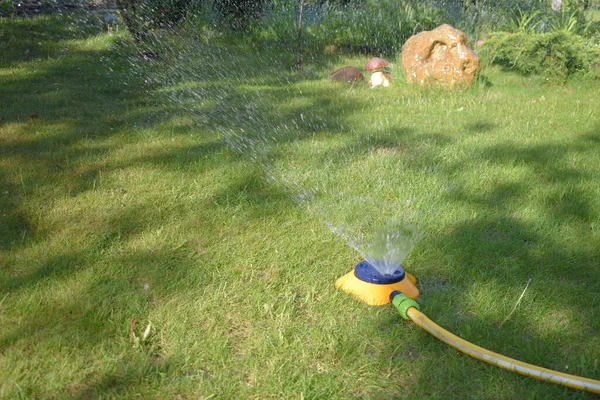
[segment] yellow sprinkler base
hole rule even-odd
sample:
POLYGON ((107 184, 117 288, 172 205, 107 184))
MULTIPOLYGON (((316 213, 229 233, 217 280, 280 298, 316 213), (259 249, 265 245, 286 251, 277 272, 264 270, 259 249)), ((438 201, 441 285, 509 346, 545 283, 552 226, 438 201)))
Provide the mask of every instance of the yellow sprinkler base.
POLYGON ((405 278, 397 282, 389 284, 384 284, 370 283, 357 278, 354 269, 338 279, 335 286, 346 292, 351 294, 369 305, 385 305, 391 303, 390 294, 394 291, 399 291, 411 299, 417 299, 419 296, 419 291, 416 285, 416 278, 409 273, 405 273, 405 278))

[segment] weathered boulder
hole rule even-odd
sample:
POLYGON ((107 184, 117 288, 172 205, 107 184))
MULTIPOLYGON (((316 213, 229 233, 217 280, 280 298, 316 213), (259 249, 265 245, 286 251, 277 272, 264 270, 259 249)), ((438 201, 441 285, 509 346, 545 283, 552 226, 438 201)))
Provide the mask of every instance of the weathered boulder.
POLYGON ((347 66, 337 70, 330 75, 330 79, 337 81, 351 82, 363 80, 363 76, 359 69, 355 67, 351 66, 347 66))
POLYGON ((475 52, 467 46, 467 38, 465 34, 449 25, 444 24, 431 31, 425 31, 410 37, 402 47, 401 62, 408 83, 417 82, 421 84, 437 84, 451 87, 459 85, 469 85, 474 79, 479 71, 480 65, 479 58, 475 52))

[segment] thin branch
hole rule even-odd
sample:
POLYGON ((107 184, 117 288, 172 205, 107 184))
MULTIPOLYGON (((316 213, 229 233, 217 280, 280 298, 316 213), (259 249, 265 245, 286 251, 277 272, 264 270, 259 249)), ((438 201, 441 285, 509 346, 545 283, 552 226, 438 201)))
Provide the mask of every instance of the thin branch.
POLYGON ((302 37, 303 25, 303 11, 305 3, 305 0, 299 0, 299 6, 298 29, 298 48, 296 66, 298 68, 302 67, 302 63, 303 41, 302 37))
POLYGON ((511 312, 509 314, 499 326, 500 327, 502 327, 505 322, 510 318, 520 303, 521 301, 524 296, 527 289, 532 280, 531 277, 527 282, 527 283, 521 295, 517 301, 511 312))

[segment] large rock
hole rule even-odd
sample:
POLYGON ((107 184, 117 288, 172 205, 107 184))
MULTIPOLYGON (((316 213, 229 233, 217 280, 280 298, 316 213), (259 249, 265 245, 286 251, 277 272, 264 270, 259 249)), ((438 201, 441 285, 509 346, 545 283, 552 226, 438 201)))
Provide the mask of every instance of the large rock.
POLYGON ((351 82, 363 80, 363 76, 359 69, 355 67, 351 66, 347 66, 340 69, 330 74, 330 79, 337 81, 351 82))
POLYGON ((479 71, 480 63, 477 54, 467 46, 467 39, 465 34, 449 25, 444 24, 431 31, 425 31, 410 37, 402 47, 401 63, 406 77, 406 81, 410 83, 417 82, 421 84, 439 84, 445 86, 469 85, 474 79, 479 71))

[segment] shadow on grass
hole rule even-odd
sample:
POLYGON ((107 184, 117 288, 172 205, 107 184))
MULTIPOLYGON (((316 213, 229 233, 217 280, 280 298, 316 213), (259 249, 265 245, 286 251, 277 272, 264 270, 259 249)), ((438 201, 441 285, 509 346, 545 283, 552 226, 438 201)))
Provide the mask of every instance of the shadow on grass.
POLYGON ((31 18, 12 18, 0 19, 0 32, 3 42, 0 63, 1 68, 13 67, 21 63, 58 57, 63 54, 65 41, 88 38, 98 33, 98 27, 77 23, 77 14, 65 14, 63 15, 42 16, 31 18))
MULTIPOLYGON (((421 280, 424 312, 435 320, 437 315, 443 316, 438 323, 471 342, 513 358, 563 372, 568 363, 568 373, 597 379, 600 369, 594 361, 599 353, 588 353, 583 344, 588 343, 600 333, 600 322, 597 317, 600 307, 600 269, 600 251, 594 242, 593 226, 598 222, 597 202, 590 193, 596 178, 592 172, 568 166, 569 155, 590 152, 590 143, 596 147, 597 132, 579 135, 577 141, 566 144, 543 144, 523 148, 502 144, 488 147, 476 152, 475 161, 488 162, 501 166, 523 165, 532 173, 526 178, 509 182, 498 182, 492 189, 466 193, 458 187, 444 196, 443 203, 449 207, 459 204, 469 205, 474 212, 472 217, 448 227, 447 231, 420 245, 428 248, 425 263, 436 265, 430 273, 438 273, 421 280), (539 201, 541 211, 547 219, 546 223, 516 216, 514 205, 539 189, 540 183, 547 188, 539 201), (503 315, 485 315, 486 294, 498 302, 505 302, 503 315), (514 288, 523 288, 528 281, 532 282, 525 296, 525 302, 509 320, 505 321, 521 292, 514 288), (505 298, 504 293, 514 293, 514 299, 505 298), (540 315, 540 310, 547 310, 548 315, 540 315)), ((473 368, 486 369, 487 379, 478 374, 474 386, 482 388, 492 384, 494 374, 510 374, 488 366, 478 366, 479 361, 449 361, 443 356, 444 362, 429 365, 436 373, 420 377, 419 386, 422 393, 443 393, 449 382, 462 377, 464 369, 473 368), (452 362, 452 367, 443 367, 446 362, 452 362)), ((441 164, 438 171, 450 181, 461 168, 451 164, 441 164)), ((552 385, 539 382, 531 387, 543 397, 553 396, 552 385)), ((588 399, 588 394, 565 391, 565 396, 577 395, 588 399)))
POLYGON ((482 120, 478 120, 480 121, 475 121, 467 125, 468 132, 469 131, 473 133, 484 133, 492 131, 496 126, 495 124, 488 121, 482 120))
MULTIPOLYGON (((597 295, 599 289, 600 273, 596 267, 600 261, 600 252, 590 248, 569 248, 567 243, 552 239, 546 234, 501 212, 499 216, 481 217, 453 226, 448 234, 437 238, 430 248, 446 249, 438 257, 446 262, 438 277, 427 276, 422 282, 423 310, 428 316, 463 339, 506 356, 542 367, 594 379, 600 372, 593 360, 598 356, 584 347, 600 333, 600 324, 597 318, 600 301, 597 295), (504 314, 487 314, 484 304, 494 298, 503 304, 504 314), (508 318, 527 282, 531 282, 524 296, 524 303, 508 318), (445 277, 447 282, 441 286, 436 280, 445 277), (540 310, 547 310, 547 315, 540 315, 540 310)), ((529 382, 530 390, 544 397, 556 396, 557 391, 552 385, 517 376, 510 377, 510 373, 464 356, 458 359, 449 355, 453 351, 424 332, 425 341, 437 343, 441 360, 430 365, 432 373, 421 377, 419 383, 420 393, 442 393, 451 382, 463 376, 465 370, 483 370, 482 374, 472 374, 472 384, 483 391, 480 396, 487 397, 486 389, 499 374, 515 381, 529 382)), ((565 394, 589 398, 583 393, 577 393, 564 389, 565 394)), ((489 204, 495 204, 498 199, 490 195, 489 204)), ((484 202, 478 202, 478 209, 483 206, 484 202)))
MULTIPOLYGON (((217 46, 209 46, 213 54, 230 60, 239 72, 240 88, 221 87, 221 67, 198 71, 202 88, 187 106, 198 108, 202 131, 198 132, 197 125, 173 127, 170 122, 187 103, 176 100, 179 93, 175 92, 171 109, 156 105, 136 73, 153 67, 150 62, 130 70, 131 48, 119 55, 110 45, 98 46, 100 50, 78 48, 77 43, 96 39, 97 30, 71 31, 63 17, 46 17, 2 22, 2 33, 15 39, 3 45, 0 72, 11 70, 0 89, 1 123, 0 170, 0 226, 0 260, 7 263, 0 276, 0 300, 33 293, 38 304, 27 309, 23 316, 11 315, 19 324, 3 327, 0 342, 3 354, 28 352, 30 341, 39 341, 41 349, 52 349, 58 341, 68 341, 61 348, 96 350, 105 346, 130 354, 126 324, 131 317, 143 320, 155 304, 156 297, 190 288, 199 289, 216 279, 213 266, 199 272, 199 257, 193 248, 162 247, 145 250, 126 247, 168 224, 168 214, 161 211, 161 200, 174 209, 178 201, 163 194, 135 200, 114 183, 106 184, 99 205, 90 204, 89 210, 68 210, 52 224, 44 223, 52 217, 32 211, 39 207, 47 214, 66 202, 72 207, 97 192, 104 176, 135 167, 166 173, 176 171, 203 176, 236 166, 244 158, 232 153, 229 133, 262 126, 277 127, 282 135, 276 139, 288 143, 298 139, 298 123, 315 131, 342 133, 337 124, 326 124, 326 111, 320 114, 310 112, 315 107, 326 110, 333 104, 325 89, 311 93, 311 101, 283 111, 257 106, 255 85, 271 87, 269 95, 287 101, 295 95, 281 85, 281 79, 292 82, 317 76, 287 70, 283 75, 277 70, 284 62, 271 67, 272 76, 257 64, 258 54, 252 54, 254 66, 244 69, 244 48, 227 55, 217 46), (148 140, 164 141, 168 136, 184 141, 184 145, 153 148, 121 158, 113 156, 124 146, 143 146, 145 130, 157 132, 148 140), (108 207, 112 204, 125 204, 121 209, 108 207)), ((223 229, 208 216, 223 206, 231 213, 243 206, 245 218, 257 219, 291 210, 292 205, 282 201, 287 195, 267 187, 252 169, 236 180, 224 177, 225 185, 197 203, 200 228, 212 233, 223 229)), ((147 372, 159 377, 163 370, 153 356, 139 358, 140 365, 92 379, 82 387, 62 394, 85 398, 112 393, 145 379, 147 372)), ((29 381, 21 384, 26 396, 47 396, 45 385, 29 381)), ((342 120, 353 104, 348 101, 336 115, 342 120)), ((30 351, 36 359, 45 358, 41 351, 30 351)), ((165 51, 165 57, 178 56, 165 51)))
MULTIPOLYGON (((586 343, 599 331, 597 319, 598 299, 592 295, 599 290, 600 275, 595 267, 600 261, 600 253, 587 243, 583 246, 570 246, 572 239, 558 240, 561 230, 585 230, 588 224, 597 220, 593 200, 588 192, 577 187, 594 181, 594 175, 567 164, 568 154, 588 151, 590 143, 597 143, 597 132, 581 135, 579 141, 568 144, 553 143, 520 147, 508 144, 498 144, 474 149, 472 163, 485 162, 502 167, 518 164, 530 171, 528 178, 507 182, 500 181, 489 191, 463 191, 457 188, 444 195, 442 203, 450 208, 463 203, 477 210, 477 216, 449 227, 449 232, 440 234, 433 243, 427 244, 440 262, 449 262, 442 268, 445 274, 453 275, 453 290, 431 293, 432 314, 449 305, 455 308, 456 319, 441 321, 467 339, 494 350, 535 364, 547 359, 556 359, 555 364, 543 366, 561 370, 564 358, 576 358, 579 353, 574 343, 586 343), (524 285, 530 278, 533 282, 528 294, 537 299, 539 308, 555 311, 551 318, 557 318, 567 326, 572 320, 579 328, 550 334, 543 329, 544 321, 539 322, 540 329, 532 333, 527 315, 515 316, 500 331, 501 319, 469 315, 471 289, 477 285, 489 285, 502 292, 514 291, 515 286, 524 285), (537 224, 515 217, 511 206, 534 191, 540 183, 547 186, 542 199, 544 211, 555 230, 551 232, 541 232, 537 224), (468 326, 475 327, 472 334, 461 331, 468 326), (547 291, 547 287, 557 287, 556 291, 547 291)), ((434 151, 418 149, 424 143, 434 144, 436 151, 451 146, 453 141, 449 135, 425 132, 421 129, 406 127, 365 138, 346 135, 348 141, 323 155, 327 160, 343 163, 372 152, 397 153, 410 160, 409 167, 418 172, 432 166, 445 181, 452 181, 464 167, 460 162, 441 162, 434 151)), ((323 121, 318 110, 330 110, 333 104, 326 99, 327 93, 314 90, 314 101, 309 108, 302 106, 288 110, 255 109, 231 122, 228 128, 233 130, 252 125, 256 140, 262 139, 259 127, 278 128, 305 113, 311 121, 291 132, 286 130, 275 140, 279 145, 305 139, 296 132, 311 131, 323 121), (250 118, 258 115, 260 119, 256 121, 250 118)), ((433 364, 429 367, 437 372, 434 377, 422 375, 418 384, 423 393, 429 393, 433 386, 438 394, 464 375, 456 369, 445 375, 443 367, 433 364)), ((257 195, 264 189, 246 182, 225 192, 222 202, 241 196, 250 188, 257 195)), ((471 133, 488 133, 496 129, 496 124, 481 119, 466 126, 471 133)), ((599 371, 588 359, 574 372, 591 378, 599 371)), ((315 132, 325 135, 345 135, 341 125, 326 125, 315 132)), ((551 396, 553 392, 542 383, 535 387, 545 396, 551 396)), ((491 389, 494 385, 493 380, 478 378, 481 386, 491 389)), ((234 93, 214 111, 221 109, 229 100, 239 101, 239 93, 234 93)), ((259 196, 253 198, 261 205, 272 198, 259 196)), ((341 110, 351 109, 352 104, 342 102, 341 110)), ((258 206, 259 211, 269 208, 258 206)))
POLYGON ((14 242, 24 240, 27 235, 33 235, 35 230, 27 218, 19 209, 19 192, 22 190, 15 185, 10 183, 2 168, 0 168, 0 209, 2 213, 0 228, 0 250, 8 251, 14 242))
MULTIPOLYGON (((102 175, 142 166, 158 175, 179 172, 200 179, 207 175, 228 172, 227 168, 241 168, 236 180, 223 177, 224 184, 188 206, 197 208, 198 228, 215 236, 212 241, 222 240, 218 233, 237 223, 232 220, 223 226, 209 215, 219 213, 251 221, 288 212, 294 207, 283 191, 269 187, 247 161, 257 154, 256 141, 264 140, 283 145, 318 137, 346 137, 347 141, 324 156, 342 163, 373 151, 396 152, 410 161, 407 165, 418 172, 435 164, 437 173, 449 182, 464 165, 440 161, 432 151, 421 150, 421 145, 433 143, 437 150, 454 144, 451 135, 408 127, 367 138, 356 138, 344 128, 344 120, 367 102, 332 96, 329 87, 316 87, 296 97, 296 82, 321 79, 315 72, 290 72, 286 59, 266 68, 259 66, 260 54, 247 53, 248 47, 226 50, 213 43, 192 48, 211 62, 198 66, 177 49, 164 49, 165 62, 153 64, 138 60, 138 77, 151 75, 153 68, 166 69, 152 82, 158 94, 172 100, 166 107, 154 104, 142 84, 128 73, 127 55, 115 54, 110 50, 88 51, 70 50, 63 55, 64 41, 73 39, 72 33, 50 19, 43 19, 43 27, 33 20, 6 30, 22 36, 36 27, 47 33, 42 46, 53 63, 43 63, 42 53, 24 56, 24 49, 34 45, 39 36, 20 42, 11 59, 0 66, 9 69, 20 63, 40 62, 33 71, 9 79, 2 89, 2 128, 12 130, 1 145, 0 204, 8 212, 2 218, 0 251, 15 252, 48 242, 62 232, 63 226, 37 231, 33 213, 22 206, 23 202, 40 205, 91 194, 102 175), (145 139, 159 141, 157 147, 129 155, 125 160, 113 155, 123 146, 143 147, 145 139), (96 60, 124 57, 102 72, 96 60), (170 126, 170 119, 190 115, 196 122, 170 126), (160 141, 170 137, 184 142, 171 146, 160 141), (194 91, 177 87, 185 84, 196 85, 194 91), (152 138, 139 130, 155 131, 152 138), (40 120, 29 119, 34 112, 40 120)), ((67 244, 40 260, 19 264, 4 256, 13 265, 3 278, 0 293, 16 294, 87 278, 87 274, 99 274, 62 306, 41 305, 0 337, 2 351, 25 341, 50 341, 77 337, 72 348, 98 349, 116 342, 115 350, 130 356, 118 370, 93 377, 69 394, 81 398, 126 393, 128 388, 155 379, 157 383, 173 374, 169 360, 161 360, 154 354, 137 359, 128 351, 127 321, 131 318, 143 319, 161 297, 191 287, 200 288, 222 278, 214 268, 198 271, 199 259, 208 264, 193 246, 126 247, 132 242, 167 226, 169 216, 159 206, 184 207, 175 195, 160 193, 157 197, 143 198, 122 209, 110 210, 99 225, 82 229, 83 245, 76 249, 67 244)), ((504 144, 478 150, 474 157, 498 165, 523 164, 532 171, 533 178, 555 185, 547 197, 547 213, 556 219, 557 231, 547 234, 511 214, 511 204, 532 189, 528 180, 498 184, 492 191, 472 194, 456 189, 442 198, 446 205, 466 204, 479 210, 479 216, 456 224, 428 244, 433 254, 428 261, 447 262, 439 271, 452 279, 453 290, 426 291, 435 285, 424 281, 424 296, 430 297, 432 314, 451 303, 462 317, 442 322, 459 333, 467 323, 479 327, 469 339, 490 347, 505 334, 496 327, 501 321, 466 315, 470 285, 490 283, 507 291, 532 278, 531 291, 560 282, 561 312, 581 312, 577 320, 589 320, 592 334, 598 333, 597 297, 580 307, 588 292, 598 290, 600 253, 591 247, 568 248, 554 239, 561 229, 596 221, 592 199, 572 183, 595 179, 590 175, 554 161, 598 143, 600 134, 594 130, 572 145, 542 145, 519 149, 504 144)), ((564 343, 585 341, 589 333, 580 331, 554 336, 527 331, 515 348, 506 343, 494 349, 511 355, 541 352, 559 360, 569 351, 564 343)), ((426 394, 430 385, 441 392, 462 376, 456 370, 447 375, 439 371, 434 377, 420 376, 419 386, 426 394)), ((467 126, 468 132, 492 132, 496 125, 483 119, 467 126)), ((515 332, 523 330, 527 318, 514 316, 505 326, 515 332)), ((547 309, 552 309, 555 298, 544 298, 541 289, 536 295, 547 309)), ((43 389, 30 389, 28 395, 44 397, 43 389)), ((82 33, 76 38, 82 40, 97 32, 82 33)), ((101 202, 122 201, 102 197, 101 202)), ((70 218, 86 218, 83 212, 70 218)), ((495 387, 493 382, 484 382, 485 387, 495 387)))

